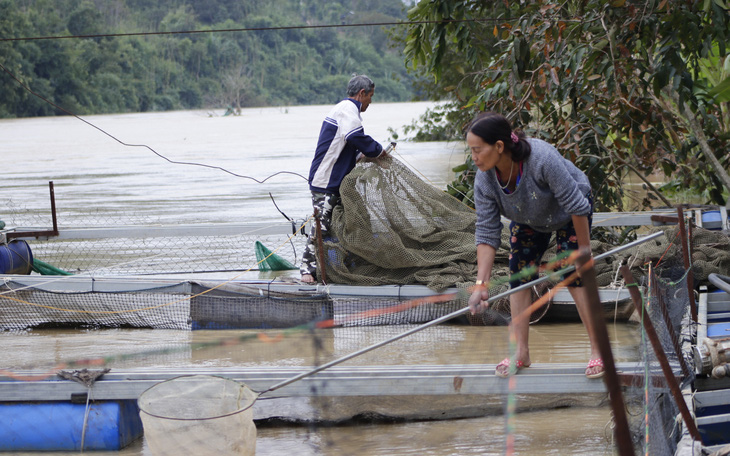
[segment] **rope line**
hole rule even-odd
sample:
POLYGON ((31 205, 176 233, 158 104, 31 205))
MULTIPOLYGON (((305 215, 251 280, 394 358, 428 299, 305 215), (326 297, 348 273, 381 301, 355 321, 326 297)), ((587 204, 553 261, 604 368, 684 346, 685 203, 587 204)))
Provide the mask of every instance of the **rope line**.
POLYGON ((667 247, 666 249, 657 262, 656 267, 660 265, 663 260, 663 259, 670 249, 674 244, 679 235, 679 230, 677 230, 674 237, 671 242, 669 242, 667 247))
MULTIPOLYGON (((644 362, 644 382, 643 386, 644 392, 644 410, 645 432, 644 438, 645 440, 645 455, 649 456, 650 452, 650 441, 649 388, 650 375, 649 368, 649 362, 644 362)), ((647 335, 644 324, 644 319, 649 317, 646 314, 647 302, 650 302, 651 295, 653 270, 651 264, 648 265, 648 288, 650 295, 649 300, 645 300, 643 294, 639 288, 639 292, 642 297, 641 328, 641 347, 643 347, 643 358, 648 361, 649 352, 646 340, 647 335)), ((638 289, 638 284, 626 284, 626 286, 636 286, 638 289)))
MULTIPOLYGON (((438 188, 438 187, 435 183, 419 170, 406 160, 404 156, 395 150, 394 149, 394 153, 396 153, 400 159, 410 167, 418 174, 422 177, 422 179, 432 185, 433 187, 438 188)), ((475 203, 471 198, 467 198, 466 193, 463 192, 454 187, 451 183, 446 183, 446 188, 452 188, 466 200, 470 202, 473 206, 475 203)), ((455 196, 448 194, 453 198, 459 200, 455 196)))

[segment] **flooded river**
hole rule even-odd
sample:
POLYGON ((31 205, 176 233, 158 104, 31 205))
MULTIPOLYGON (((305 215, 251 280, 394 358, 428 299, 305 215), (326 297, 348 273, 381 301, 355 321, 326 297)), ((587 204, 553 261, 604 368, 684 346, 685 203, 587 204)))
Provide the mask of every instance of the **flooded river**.
MULTIPOLYGON (((90 116, 87 123, 71 117, 0 120, 3 178, 0 182, 0 219, 12 226, 50 226, 48 181, 54 182, 60 226, 157 223, 162 224, 275 222, 284 220, 279 210, 296 219, 305 219, 311 211, 306 177, 322 119, 330 106, 246 109, 237 117, 204 111, 90 116)), ((175 348, 171 353, 120 360, 108 366, 113 369, 134 368, 259 366, 266 365, 311 366, 344 355, 407 330, 410 326, 376 326, 324 330, 317 334, 318 348, 313 350, 309 334, 294 335, 279 344, 250 343, 201 349, 191 347, 237 335, 238 331, 192 331, 128 329, 86 330, 38 330, 0 333, 3 369, 44 369, 68 359, 118 356, 148 350, 175 348)), ((387 423, 362 423, 333 426, 258 426, 257 455, 480 455, 504 453, 506 426, 504 414, 497 414, 469 419, 387 423)), ((508 352, 507 328, 441 324, 346 362, 352 365, 491 364, 499 362, 508 352)), ((560 408, 517 413, 515 421, 515 454, 608 455, 616 453, 610 440, 610 410, 605 406, 560 408)), ((581 324, 535 324, 530 331, 532 362, 588 362, 588 339, 581 324)), ((395 155, 440 190, 454 177, 450 169, 464 161, 463 143, 414 143, 400 140, 395 155)), ((433 103, 375 104, 363 115, 366 132, 385 143, 433 103)), ((617 362, 636 360, 639 338, 635 325, 611 324, 609 330, 617 362)), ((128 456, 151 454, 143 438, 117 454, 128 456)))

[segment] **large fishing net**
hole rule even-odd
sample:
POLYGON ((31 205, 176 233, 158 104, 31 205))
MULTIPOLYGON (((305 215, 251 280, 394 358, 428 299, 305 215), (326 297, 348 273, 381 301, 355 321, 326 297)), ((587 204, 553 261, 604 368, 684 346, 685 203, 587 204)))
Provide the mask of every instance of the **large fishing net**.
POLYGON ((342 204, 336 207, 332 219, 332 238, 323 239, 327 281, 359 285, 410 284, 421 283, 435 289, 443 289, 459 283, 473 282, 476 272, 476 249, 474 241, 476 213, 456 199, 425 182, 398 160, 388 157, 378 162, 364 163, 354 169, 345 179, 341 187, 342 204))

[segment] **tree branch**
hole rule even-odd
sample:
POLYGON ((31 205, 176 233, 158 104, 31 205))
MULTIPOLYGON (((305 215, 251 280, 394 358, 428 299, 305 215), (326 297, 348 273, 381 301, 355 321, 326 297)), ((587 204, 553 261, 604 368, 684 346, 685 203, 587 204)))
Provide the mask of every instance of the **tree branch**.
POLYGON ((644 175, 631 164, 627 162, 619 157, 617 157, 613 151, 610 151, 611 155, 624 166, 628 168, 633 172, 646 184, 648 188, 662 200, 665 205, 671 207, 672 203, 647 179, 644 175))
MULTIPOLYGON (((710 147, 701 125, 697 118, 684 103, 681 108, 679 102, 677 94, 665 89, 663 92, 669 96, 674 102, 676 106, 672 106, 654 96, 653 98, 667 109, 674 111, 678 118, 684 120, 688 128, 696 138, 704 155, 711 163, 715 169, 715 173, 730 192, 730 176, 719 161, 710 147)), ((730 197, 726 202, 726 208, 730 208, 730 197)))

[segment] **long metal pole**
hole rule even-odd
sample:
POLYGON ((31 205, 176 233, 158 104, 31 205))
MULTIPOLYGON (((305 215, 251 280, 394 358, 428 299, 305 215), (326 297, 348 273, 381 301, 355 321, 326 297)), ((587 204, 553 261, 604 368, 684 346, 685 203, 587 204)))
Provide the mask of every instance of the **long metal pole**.
MULTIPOLYGON (((683 420, 692 438, 701 443, 702 439, 682 394, 678 384, 654 327, 652 322, 644 308, 644 304, 636 284, 635 279, 626 265, 621 267, 621 271, 635 307, 639 315, 643 315, 642 322, 647 336, 650 341, 672 395, 679 409, 683 420)), ((677 356, 682 357, 681 352, 677 356)))
MULTIPOLYGON (((433 320, 386 340, 374 344, 357 351, 281 382, 259 393, 270 392, 312 375, 370 351, 388 344, 435 325, 448 321, 469 311, 470 307, 466 307, 433 320)), ((657 238, 664 233, 658 232, 644 238, 637 240, 596 256, 593 260, 599 260, 636 246, 648 241, 657 238)), ((490 303, 508 296, 516 292, 533 287, 537 284, 549 279, 551 276, 543 276, 531 282, 519 286, 489 298, 486 302, 490 303)), ((575 269, 575 266, 571 265, 558 272, 569 272, 575 269)), ((467 290, 460 290, 462 294, 467 290)), ((460 293, 452 293, 456 296, 460 293)))

